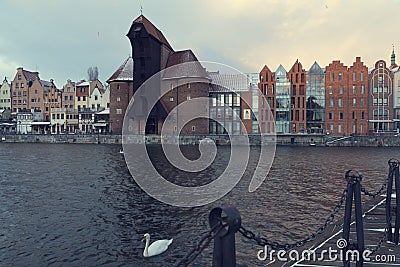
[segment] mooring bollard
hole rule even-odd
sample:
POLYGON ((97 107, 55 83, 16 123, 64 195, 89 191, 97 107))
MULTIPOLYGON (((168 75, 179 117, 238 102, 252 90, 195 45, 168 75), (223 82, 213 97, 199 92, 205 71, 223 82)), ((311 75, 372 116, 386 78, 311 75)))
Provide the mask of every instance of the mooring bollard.
POLYGON ((219 231, 219 232, 214 239, 213 262, 212 267, 236 267, 236 255, 235 238, 235 234, 241 226, 241 219, 239 211, 234 207, 228 207, 226 208, 215 208, 210 212, 209 219, 209 223, 211 228, 213 229, 219 225, 224 228, 219 231), (225 228, 221 225, 226 224, 225 228))
POLYGON ((387 237, 388 241, 391 241, 397 244, 399 243, 400 213, 400 184, 399 165, 399 161, 395 159, 392 159, 388 161, 389 167, 389 171, 387 188, 386 197, 386 211, 387 233, 387 237), (392 205, 391 205, 393 189, 393 182, 395 183, 396 195, 396 207, 395 205, 396 217, 394 231, 394 238, 393 240, 392 221, 392 205))
POLYGON ((348 246, 343 248, 344 255, 343 260, 344 267, 349 266, 350 261, 347 257, 347 252, 349 244, 350 230, 352 210, 353 198, 354 197, 355 214, 356 224, 356 234, 357 240, 356 247, 360 256, 356 263, 357 267, 363 267, 363 260, 362 256, 365 248, 364 245, 364 240, 363 221, 362 214, 361 191, 361 182, 363 175, 359 172, 350 170, 346 172, 345 177, 348 183, 347 188, 347 192, 346 201, 344 222, 343 227, 343 237, 347 242, 348 246))

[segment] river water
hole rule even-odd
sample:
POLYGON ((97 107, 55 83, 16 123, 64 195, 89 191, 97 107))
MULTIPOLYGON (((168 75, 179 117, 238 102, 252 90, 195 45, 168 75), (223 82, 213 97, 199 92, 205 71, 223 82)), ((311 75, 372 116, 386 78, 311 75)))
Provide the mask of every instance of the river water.
MULTIPOLYGON (((278 147, 272 168, 262 186, 253 194, 247 191, 258 148, 253 146, 249 167, 239 184, 228 194, 216 202, 202 207, 192 208, 181 208, 169 206, 151 198, 139 188, 127 169, 123 154, 119 154, 120 147, 107 145, 21 144, 8 144, 0 143, 0 266, 173 266, 198 242, 201 235, 208 230, 208 213, 214 207, 229 204, 237 207, 241 213, 243 226, 257 233, 279 242, 291 242, 301 239, 317 229, 334 208, 345 186, 344 174, 347 169, 359 169, 364 175, 363 185, 371 190, 377 189, 386 179, 388 168, 387 161, 391 158, 400 158, 399 148, 345 148, 323 147, 278 147), (146 231, 155 239, 175 238, 167 252, 157 257, 143 259, 143 244, 138 241, 146 231)), ((254 266, 264 266, 256 259, 259 247, 237 235, 237 246, 238 262, 254 266)), ((228 147, 219 147, 214 169, 217 174, 225 165, 230 151, 228 147)), ((195 261, 192 266, 211 266, 212 248, 208 247, 195 261)), ((185 177, 164 169, 164 173, 170 173, 177 182, 185 183, 185 177)), ((159 147, 152 147, 152 153, 157 156, 161 151, 159 147)), ((204 182, 209 182, 210 177, 204 177, 204 182)), ((197 151, 191 147, 188 151, 197 151)))

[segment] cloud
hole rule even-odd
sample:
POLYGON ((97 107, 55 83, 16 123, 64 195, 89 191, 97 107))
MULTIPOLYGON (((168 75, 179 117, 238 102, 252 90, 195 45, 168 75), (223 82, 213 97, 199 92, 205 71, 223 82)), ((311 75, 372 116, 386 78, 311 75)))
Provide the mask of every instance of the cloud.
POLYGON ((2 82, 5 75, 7 78, 7 79, 9 82, 14 79, 15 74, 18 67, 18 64, 14 62, 9 60, 6 58, 2 56, 0 56, 0 74, 4 75, 2 76, 4 77, 0 77, 2 82))

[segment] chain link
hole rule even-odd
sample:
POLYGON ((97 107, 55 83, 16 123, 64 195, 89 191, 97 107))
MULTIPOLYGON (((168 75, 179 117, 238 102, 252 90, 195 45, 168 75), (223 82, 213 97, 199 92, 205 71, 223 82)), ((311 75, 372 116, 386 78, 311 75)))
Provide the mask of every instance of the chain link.
POLYGON ((377 246, 372 249, 370 249, 370 255, 372 255, 379 250, 381 246, 387 239, 388 228, 386 227, 383 233, 382 237, 377 245, 377 246))
POLYGON ((263 247, 268 246, 276 250, 283 250, 287 251, 297 247, 300 247, 309 242, 315 240, 318 235, 324 233, 329 224, 333 222, 335 216, 340 210, 346 198, 347 194, 347 186, 344 190, 338 203, 335 207, 332 212, 325 221, 323 225, 318 228, 315 232, 310 234, 305 238, 294 243, 288 243, 282 244, 268 240, 269 238, 256 236, 251 230, 248 230, 242 226, 239 231, 244 237, 248 239, 253 240, 259 245, 263 247))
POLYGON ((389 178, 393 175, 394 169, 395 167, 390 166, 389 171, 389 173, 387 177, 385 182, 381 185, 381 187, 378 191, 374 192, 371 192, 366 189, 361 185, 361 192, 362 192, 367 196, 373 197, 374 198, 382 193, 387 187, 389 182, 389 178))
POLYGON ((186 255, 183 259, 182 258, 175 267, 183 266, 185 267, 187 266, 195 260, 209 244, 220 232, 227 224, 223 224, 219 223, 220 224, 217 224, 201 238, 197 245, 190 251, 186 255))

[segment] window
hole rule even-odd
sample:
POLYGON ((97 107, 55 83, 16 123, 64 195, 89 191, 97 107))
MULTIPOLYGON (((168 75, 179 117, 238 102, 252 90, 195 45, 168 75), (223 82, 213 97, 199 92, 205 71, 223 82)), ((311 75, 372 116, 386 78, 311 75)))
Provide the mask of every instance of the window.
POLYGON ((95 101, 99 100, 98 99, 98 96, 96 94, 95 96, 95 101))
POLYGON ((190 88, 190 83, 187 83, 187 88, 190 88))
POLYGON ((332 120, 333 118, 333 113, 331 112, 329 112, 329 120, 332 120))
POLYGON ((361 133, 365 132, 363 130, 363 125, 361 123, 360 128, 360 133, 361 133))
POLYGON ((73 101, 73 96, 71 95, 69 99, 71 100, 69 101, 73 101))
POLYGON ((187 101, 191 100, 191 96, 189 95, 187 95, 187 101))
POLYGON ((365 119, 365 112, 363 111, 362 110, 361 119, 365 119))
POLYGON ((116 114, 122 114, 122 109, 116 109, 116 114))
POLYGON ((360 80, 363 81, 364 81, 364 74, 362 71, 360 74, 360 80))
POLYGON ((334 107, 334 98, 331 98, 330 101, 330 107, 334 107))
POLYGON ((356 107, 356 98, 353 98, 353 107, 356 107))
POLYGON ((194 132, 196 128, 196 126, 192 126, 192 132, 194 132))
POLYGON ((340 81, 342 81, 342 75, 341 71, 338 75, 339 82, 340 81))
POLYGON ((21 80, 21 76, 22 75, 18 74, 18 80, 21 80))
POLYGON ((354 84, 352 87, 352 94, 356 94, 356 87, 354 84))
POLYGON ((85 92, 85 88, 83 87, 81 87, 80 90, 81 93, 84 93, 85 92))
POLYGON ((378 81, 381 82, 383 81, 383 76, 380 75, 378 78, 378 81))
POLYGON ((364 94, 365 92, 365 90, 364 85, 361 85, 361 94, 364 94))
POLYGON ((21 88, 24 88, 24 83, 21 83, 21 88))
POLYGON ((352 118, 354 121, 355 117, 355 112, 353 110, 352 114, 352 118))
POLYGON ((353 81, 356 81, 356 72, 353 72, 353 81))
POLYGON ((121 89, 121 88, 119 84, 117 86, 118 91, 119 90, 121 89))
POLYGON ((92 110, 96 109, 95 108, 95 104, 92 104, 92 110))
POLYGON ((340 112, 339 115, 339 119, 342 120, 343 120, 343 112, 340 112))
POLYGON ((338 133, 341 133, 342 131, 342 126, 340 123, 338 126, 338 133))
POLYGON ((331 76, 331 81, 334 81, 334 73, 332 71, 331 76))
POLYGON ((329 94, 333 94, 333 91, 332 86, 329 86, 329 94))
POLYGON ((16 83, 15 86, 17 88, 19 88, 19 83, 16 83))
POLYGON ((65 96, 64 99, 66 101, 68 101, 68 96, 65 96))
POLYGON ((174 102, 174 98, 172 97, 170 97, 169 100, 170 102, 174 102))
POLYGON ((360 107, 364 107, 364 100, 362 97, 360 100, 360 107))
POLYGON ((342 100, 340 97, 338 100, 338 107, 342 107, 343 103, 342 104, 342 100))
POLYGON ((121 101, 121 98, 119 97, 118 96, 116 101, 119 102, 121 101))
POLYGON ((82 99, 84 101, 86 101, 86 96, 83 96, 82 99))
POLYGON ((334 130, 334 125, 332 124, 330 124, 330 131, 333 132, 334 130))
POLYGON ((52 114, 52 118, 54 121, 55 117, 55 114, 52 114))
POLYGON ((344 89, 343 86, 340 86, 339 94, 343 94, 344 93, 344 89))
POLYGON ((78 97, 78 101, 81 101, 81 99, 79 95, 78 97))
POLYGON ((64 114, 61 114, 61 119, 64 119, 64 114))

